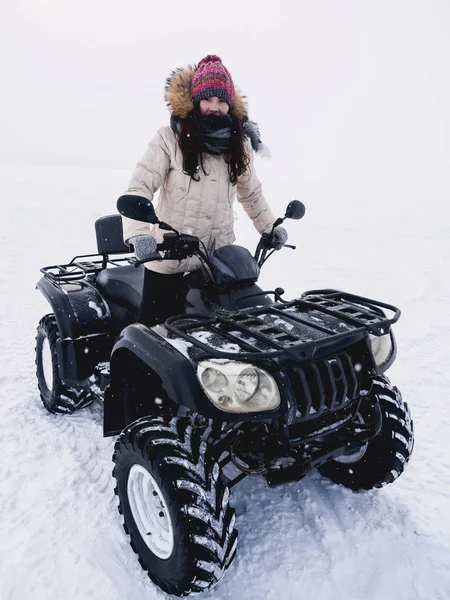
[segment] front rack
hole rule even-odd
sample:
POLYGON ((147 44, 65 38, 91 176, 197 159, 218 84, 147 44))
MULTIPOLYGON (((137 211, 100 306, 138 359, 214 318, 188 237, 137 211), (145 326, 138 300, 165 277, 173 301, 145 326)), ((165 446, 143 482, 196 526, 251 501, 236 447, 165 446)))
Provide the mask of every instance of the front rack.
POLYGON ((288 302, 280 302, 235 312, 222 312, 210 317, 196 314, 177 315, 168 319, 165 323, 166 328, 174 335, 185 340, 214 358, 235 359, 269 359, 292 356, 297 359, 312 360, 318 348, 331 348, 343 345, 346 341, 350 344, 362 333, 368 332, 377 337, 389 333, 391 325, 400 318, 400 310, 394 306, 351 294, 333 290, 316 290, 303 293, 301 298, 288 302), (391 318, 386 317, 383 308, 395 313, 391 318), (327 320, 317 318, 317 314, 332 318, 327 320))
POLYGON ((318 290, 311 290, 303 293, 302 298, 294 301, 298 304, 300 302, 305 306, 312 307, 330 315, 336 316, 347 321, 349 324, 366 326, 372 334, 378 336, 383 335, 389 332, 390 326, 398 321, 401 315, 400 309, 393 305, 385 303, 364 297, 332 289, 322 289, 318 290), (382 309, 387 310, 395 314, 390 318, 386 317, 382 309))
POLYGON ((69 263, 44 267, 39 270, 42 274, 54 284, 60 284, 64 282, 73 282, 84 278, 88 274, 96 274, 109 266, 115 267, 129 265, 137 261, 134 255, 122 255, 116 258, 110 258, 110 256, 105 254, 88 254, 74 257, 69 263))

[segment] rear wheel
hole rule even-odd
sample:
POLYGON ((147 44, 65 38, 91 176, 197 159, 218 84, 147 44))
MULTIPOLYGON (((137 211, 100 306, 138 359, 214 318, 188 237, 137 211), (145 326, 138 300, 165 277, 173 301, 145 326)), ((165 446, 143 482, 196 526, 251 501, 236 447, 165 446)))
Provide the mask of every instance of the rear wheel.
POLYGON ((138 420, 123 431, 116 443, 113 459, 115 465, 113 474, 117 482, 115 491, 119 498, 119 512, 123 515, 125 531, 129 534, 132 548, 138 555, 140 563, 154 582, 167 593, 182 596, 211 589, 222 577, 234 559, 237 539, 234 510, 228 505, 229 491, 222 479, 218 462, 212 456, 206 442, 202 441, 200 433, 192 428, 188 419, 175 418, 168 422, 161 417, 146 418, 138 420))
MULTIPOLYGON (((320 473, 333 481, 355 490, 378 488, 392 482, 400 476, 410 458, 414 443, 414 435, 413 426, 408 405, 403 400, 400 392, 397 387, 392 386, 388 378, 383 376, 377 376, 374 381, 371 393, 378 400, 382 414, 382 426, 380 432, 363 446, 354 448, 340 457, 325 464, 319 468, 320 473)), ((365 415, 362 411, 358 417, 363 423, 365 415)))
POLYGON ((93 398, 86 390, 77 390, 66 385, 62 382, 59 376, 56 344, 59 337, 59 332, 56 320, 52 313, 43 317, 40 321, 37 328, 36 343, 36 374, 40 396, 45 407, 50 413, 71 413, 80 409, 91 403, 93 398))

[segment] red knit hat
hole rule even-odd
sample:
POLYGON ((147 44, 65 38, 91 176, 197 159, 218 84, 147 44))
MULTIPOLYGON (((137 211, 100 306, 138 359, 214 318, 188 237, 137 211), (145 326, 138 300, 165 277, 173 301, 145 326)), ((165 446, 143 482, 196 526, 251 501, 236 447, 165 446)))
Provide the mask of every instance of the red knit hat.
POLYGON ((230 74, 223 64, 221 58, 215 55, 206 55, 198 64, 197 69, 192 78, 192 101, 196 103, 205 98, 216 96, 225 99, 231 108, 235 100, 235 93, 233 81, 230 74))

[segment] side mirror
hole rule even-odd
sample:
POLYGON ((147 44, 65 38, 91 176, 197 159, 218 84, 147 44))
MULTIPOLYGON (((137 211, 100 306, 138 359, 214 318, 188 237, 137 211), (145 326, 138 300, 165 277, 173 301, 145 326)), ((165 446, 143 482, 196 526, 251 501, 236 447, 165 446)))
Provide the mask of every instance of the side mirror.
POLYGON ((297 200, 293 200, 288 204, 284 218, 292 219, 297 220, 301 219, 305 214, 306 210, 304 204, 297 200))
POLYGON ((117 210, 121 215, 137 221, 140 221, 155 224, 160 222, 156 214, 152 202, 143 197, 135 195, 128 194, 120 197, 117 202, 117 210))

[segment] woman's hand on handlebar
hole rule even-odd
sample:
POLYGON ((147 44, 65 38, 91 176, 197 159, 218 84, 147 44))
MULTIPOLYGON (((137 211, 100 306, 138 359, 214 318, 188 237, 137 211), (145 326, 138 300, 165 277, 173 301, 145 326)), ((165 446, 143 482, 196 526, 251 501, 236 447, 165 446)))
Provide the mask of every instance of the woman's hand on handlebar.
POLYGON ((130 243, 133 245, 136 258, 140 261, 145 261, 150 259, 157 255, 157 244, 155 238, 149 235, 139 235, 130 239, 130 243))
POLYGON ((262 234, 262 240, 263 246, 267 249, 276 250, 280 250, 285 244, 288 238, 288 235, 286 229, 278 225, 272 232, 268 233, 262 234))
POLYGON ((273 247, 277 250, 281 249, 285 244, 288 238, 288 234, 285 228, 281 226, 277 226, 273 231, 272 236, 272 241, 273 247))
POLYGON ((135 253, 137 260, 134 264, 138 266, 143 263, 152 261, 169 260, 173 260, 180 261, 199 253, 199 249, 200 241, 198 237, 174 232, 170 232, 163 235, 163 241, 157 244, 155 239, 151 236, 147 235, 141 235, 131 239, 130 241, 134 246, 135 253))

